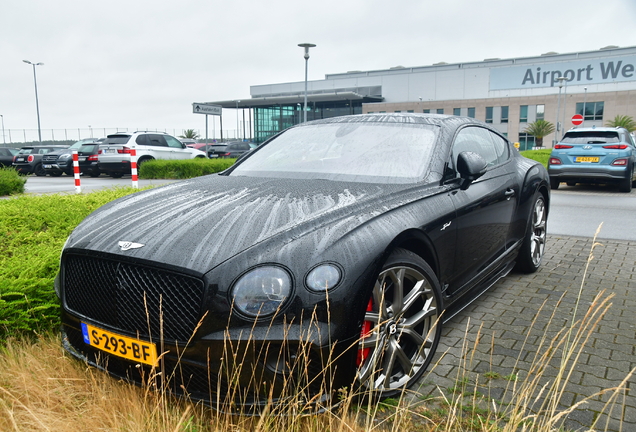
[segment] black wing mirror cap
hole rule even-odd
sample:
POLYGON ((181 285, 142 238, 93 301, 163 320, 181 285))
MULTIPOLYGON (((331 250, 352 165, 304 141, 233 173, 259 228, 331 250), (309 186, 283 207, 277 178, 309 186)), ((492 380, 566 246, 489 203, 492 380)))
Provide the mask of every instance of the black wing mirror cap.
POLYGON ((479 154, 472 152, 467 151, 459 153, 458 157, 457 164, 457 169, 462 179, 462 184, 461 189, 465 190, 473 181, 484 175, 487 169, 487 162, 479 154))

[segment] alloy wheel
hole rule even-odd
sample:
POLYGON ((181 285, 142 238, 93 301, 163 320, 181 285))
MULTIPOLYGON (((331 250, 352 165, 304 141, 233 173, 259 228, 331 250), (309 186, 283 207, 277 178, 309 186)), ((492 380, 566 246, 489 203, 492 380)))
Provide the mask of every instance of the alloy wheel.
POLYGON ((383 270, 376 281, 365 315, 361 338, 358 345, 358 381, 369 390, 384 392, 392 392, 409 386, 421 376, 435 350, 440 333, 437 321, 439 317, 439 307, 435 289, 428 278, 415 267, 402 265, 383 270))

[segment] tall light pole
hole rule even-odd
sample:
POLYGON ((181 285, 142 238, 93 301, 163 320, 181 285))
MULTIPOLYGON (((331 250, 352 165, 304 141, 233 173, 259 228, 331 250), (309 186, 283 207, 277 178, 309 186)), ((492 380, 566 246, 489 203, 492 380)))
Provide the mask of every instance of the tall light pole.
POLYGON ((239 106, 238 106, 241 101, 237 99, 236 104, 236 138, 238 141, 239 135, 239 119, 238 112, 239 106))
POLYGON ((0 115, 0 118, 2 122, 2 127, 3 143, 6 147, 5 129, 4 126, 3 115, 0 115))
POLYGON ((561 92, 561 90, 563 86, 563 81, 567 79, 564 77, 558 77, 557 79, 559 82, 559 86, 558 101, 557 108, 556 125, 555 138, 553 144, 555 144, 558 140, 559 131, 561 130, 560 115, 561 92))
POLYGON ((40 144, 42 142, 41 135, 40 118, 39 111, 39 107, 38 96, 37 87, 36 72, 35 67, 39 65, 43 65, 43 63, 33 63, 28 60, 24 60, 22 61, 33 66, 34 83, 35 89, 36 107, 38 126, 38 132, 39 140, 40 144))
POLYGON ((583 120, 582 127, 585 127, 586 106, 587 92, 587 87, 584 87, 584 94, 583 113, 583 120))
POLYGON ((305 80, 304 103, 304 122, 307 122, 307 90, 308 68, 309 48, 317 46, 315 44, 307 43, 298 44, 298 46, 304 48, 305 70, 305 80))

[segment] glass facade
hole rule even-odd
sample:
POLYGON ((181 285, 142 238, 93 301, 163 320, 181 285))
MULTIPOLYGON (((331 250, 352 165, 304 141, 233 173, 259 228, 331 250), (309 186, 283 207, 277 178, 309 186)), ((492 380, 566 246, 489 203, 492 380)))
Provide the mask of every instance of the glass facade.
POLYGON ((545 114, 545 105, 541 104, 536 106, 536 120, 544 120, 545 114))
POLYGON ((519 132, 519 145, 520 143, 519 151, 530 150, 535 146, 535 137, 526 133, 521 132, 520 134, 519 132))
POLYGON ((521 105, 520 108, 520 122, 522 123, 526 123, 528 120, 528 105, 521 105))
POLYGON ((604 102, 587 102, 585 103, 576 103, 576 113, 579 114, 584 115, 584 120, 603 120, 604 102))
POLYGON ((485 120, 486 123, 493 123, 493 107, 486 107, 486 111, 485 120))
POLYGON ((509 107, 507 106, 502 106, 501 109, 501 123, 508 123, 509 115, 509 107))
POLYGON ((475 107, 469 107, 467 110, 467 116, 473 118, 475 118, 475 107))
MULTIPOLYGON (((280 105, 265 107, 254 107, 254 142, 260 143, 279 132, 289 127, 303 122, 303 106, 299 104, 293 104, 289 105, 280 105)), ((362 113, 362 101, 345 101, 339 102, 316 103, 312 102, 307 104, 307 121, 362 113)))

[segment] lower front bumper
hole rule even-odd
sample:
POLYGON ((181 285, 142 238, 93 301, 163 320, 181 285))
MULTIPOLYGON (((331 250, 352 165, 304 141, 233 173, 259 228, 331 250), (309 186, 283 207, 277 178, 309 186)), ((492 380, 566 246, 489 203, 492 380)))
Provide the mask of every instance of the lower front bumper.
MULTIPOLYGON (((346 373, 347 353, 339 352, 337 346, 317 347, 306 343, 301 350, 299 341, 207 340, 192 342, 192 346, 173 346, 157 343, 157 348, 164 347, 164 354, 156 367, 138 363, 107 354, 85 343, 80 329, 66 323, 62 327, 62 343, 64 348, 75 357, 114 376, 140 386, 145 386, 194 401, 200 401, 220 411, 247 414, 256 414, 266 407, 292 404, 298 408, 300 404, 303 409, 315 411, 332 404, 332 396, 337 389, 350 386, 354 375, 346 373)), ((355 341, 338 345, 354 345, 355 341)))

